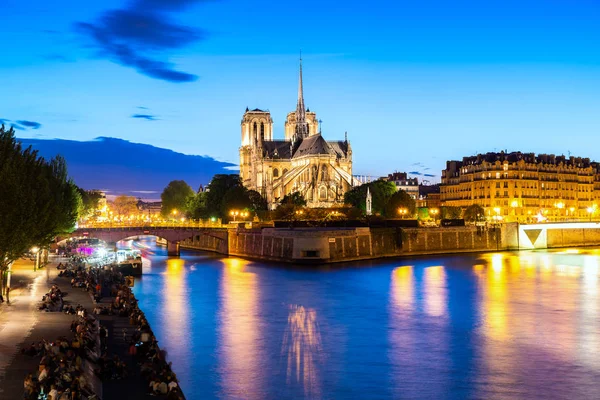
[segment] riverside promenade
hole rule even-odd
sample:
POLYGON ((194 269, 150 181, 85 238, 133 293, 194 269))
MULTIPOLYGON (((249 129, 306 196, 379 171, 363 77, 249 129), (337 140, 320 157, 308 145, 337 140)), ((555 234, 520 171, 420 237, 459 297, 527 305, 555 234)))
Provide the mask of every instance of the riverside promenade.
MULTIPOLYGON (((71 288, 68 278, 58 277, 56 267, 58 260, 51 259, 51 263, 44 269, 33 272, 33 264, 21 259, 14 267, 10 304, 0 304, 0 400, 23 400, 25 376, 31 373, 37 374, 40 358, 23 355, 20 350, 29 344, 43 340, 53 341, 62 336, 69 338, 74 337, 69 326, 76 317, 60 312, 44 312, 37 309, 43 296, 53 284, 69 294, 65 298, 65 303, 74 306, 81 305, 91 313, 95 305, 89 293, 79 288, 71 288)), ((136 329, 128 323, 128 319, 114 315, 96 315, 99 322, 108 329, 108 355, 115 354, 127 362, 127 366, 131 373, 125 380, 111 380, 103 382, 93 376, 90 383, 99 398, 110 399, 127 398, 131 400, 166 398, 166 396, 152 396, 148 394, 148 383, 141 377, 139 369, 134 359, 127 354, 128 344, 122 330, 132 332, 136 329)), ((108 303, 115 299, 109 297, 103 300, 108 303)))

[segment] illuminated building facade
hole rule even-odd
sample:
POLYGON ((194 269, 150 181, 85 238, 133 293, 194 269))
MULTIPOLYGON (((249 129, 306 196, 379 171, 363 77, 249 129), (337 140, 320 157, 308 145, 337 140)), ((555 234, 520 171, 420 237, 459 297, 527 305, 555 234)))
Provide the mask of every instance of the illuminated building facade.
POLYGON ((548 220, 552 221, 585 218, 591 218, 596 212, 597 202, 600 198, 600 178, 599 165, 586 158, 515 152, 507 152, 481 154, 465 158, 461 161, 448 161, 446 167, 442 172, 440 189, 442 205, 464 207, 474 204, 481 205, 485 210, 486 216, 491 219, 514 221, 548 220))
POLYGON ((417 178, 411 178, 407 176, 407 173, 403 172, 395 172, 382 179, 394 183, 396 190, 403 190, 406 192, 416 201, 419 197, 419 184, 417 178))
POLYGON ((284 196, 297 191, 303 195, 309 207, 329 207, 343 203, 344 193, 352 187, 352 150, 346 135, 345 140, 335 141, 326 141, 321 135, 319 123, 315 113, 305 108, 303 95, 302 64, 300 64, 298 95, 296 111, 288 113, 285 123, 285 138, 281 140, 273 139, 273 121, 269 111, 257 109, 246 109, 241 122, 242 143, 240 149, 240 176, 245 187, 258 191, 267 201, 272 210, 284 196))

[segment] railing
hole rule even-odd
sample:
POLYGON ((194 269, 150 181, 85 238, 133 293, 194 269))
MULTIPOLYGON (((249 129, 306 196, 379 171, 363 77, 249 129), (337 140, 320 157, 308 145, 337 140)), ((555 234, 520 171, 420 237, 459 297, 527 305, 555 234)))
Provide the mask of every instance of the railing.
POLYGON ((89 221, 78 223, 78 229, 91 229, 128 228, 220 228, 225 227, 228 225, 223 225, 221 219, 215 220, 196 220, 174 221, 142 221, 144 220, 118 221, 91 222, 89 221))

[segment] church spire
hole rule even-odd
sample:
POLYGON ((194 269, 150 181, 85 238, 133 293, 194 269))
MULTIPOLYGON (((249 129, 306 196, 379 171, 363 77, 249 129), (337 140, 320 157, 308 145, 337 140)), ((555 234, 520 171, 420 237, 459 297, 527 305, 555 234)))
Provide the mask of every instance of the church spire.
POLYGON ((303 91, 302 66, 302 58, 300 52, 299 84, 298 85, 298 96, 296 112, 296 136, 299 138, 304 138, 308 136, 308 127, 306 121, 306 114, 304 102, 303 91))

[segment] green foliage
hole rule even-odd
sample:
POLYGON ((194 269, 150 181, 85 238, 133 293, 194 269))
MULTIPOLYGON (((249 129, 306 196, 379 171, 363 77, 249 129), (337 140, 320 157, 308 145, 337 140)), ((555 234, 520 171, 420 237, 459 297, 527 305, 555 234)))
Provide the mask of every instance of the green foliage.
POLYGON ((78 211, 82 209, 82 200, 76 186, 68 178, 65 160, 59 156, 49 161, 44 160, 30 147, 25 149, 16 141, 13 128, 7 130, 1 125, 0 133, 0 271, 5 271, 10 264, 34 246, 45 247, 57 234, 72 231, 78 218, 78 211))
POLYGON ((229 218, 230 211, 234 210, 241 211, 251 209, 252 203, 248 195, 248 190, 243 186, 233 186, 227 191, 223 197, 221 204, 221 214, 225 218, 229 218))
POLYGON ((408 211, 404 215, 404 217, 412 218, 414 216, 416 207, 415 206, 415 200, 411 198, 409 194, 405 191, 400 189, 390 197, 386 205, 385 209, 385 213, 386 217, 391 218, 396 218, 401 216, 398 212, 399 209, 404 209, 408 211))
POLYGON ((344 196, 344 202, 347 204, 360 209, 366 212, 366 200, 367 188, 369 188, 372 198, 372 212, 375 214, 384 214, 386 206, 389 200, 396 192, 396 186, 391 182, 380 179, 373 182, 367 183, 360 186, 356 187, 351 190, 346 192, 344 196))
POLYGON ((137 205, 138 201, 134 196, 118 195, 111 204, 110 208, 114 215, 120 217, 136 214, 138 213, 138 207, 137 205))
POLYGON ((190 200, 195 194, 192 188, 183 180, 172 180, 163 191, 161 195, 162 206, 161 209, 161 214, 166 217, 170 216, 175 209, 179 215, 180 215, 189 213, 186 207, 188 205, 190 200))
POLYGON ((484 221, 485 219, 485 212, 484 208, 480 205, 476 204, 474 204, 467 207, 464 212, 464 219, 469 222, 484 221))
POLYGON ((225 195, 231 188, 236 186, 243 187, 240 177, 236 174, 217 174, 212 179, 208 187, 208 191, 206 197, 206 208, 209 215, 211 216, 223 218, 227 216, 222 211, 224 208, 222 202, 225 195))
POLYGON ((440 214, 442 219, 460 219, 462 214, 462 209, 461 207, 451 206, 443 206, 442 208, 441 206, 440 214))
POLYGON ((189 198, 186 207, 189 217, 193 219, 207 219, 211 217, 208 211, 207 206, 207 192, 200 191, 193 196, 189 198))
POLYGON ((93 190, 85 190, 79 187, 75 187, 82 200, 81 207, 79 213, 79 217, 83 219, 89 218, 94 216, 97 211, 99 206, 99 202, 102 197, 101 192, 93 190))
POLYGON ((250 210, 254 212, 262 211, 266 211, 268 208, 268 204, 265 198, 260 195, 261 194, 254 190, 250 190, 246 192, 251 203, 251 205, 250 210))
POLYGON ((435 217, 431 214, 429 213, 429 209, 426 207, 421 207, 417 209, 417 219, 422 220, 435 217))
POLYGON ((277 207, 273 213, 273 219, 278 220, 290 221, 296 219, 296 212, 300 207, 294 204, 290 203, 282 203, 277 207))
POLYGON ((289 204, 302 207, 306 206, 307 203, 305 198, 304 197, 300 192, 296 191, 285 195, 282 199, 281 201, 281 205, 288 204, 289 206, 289 204))

